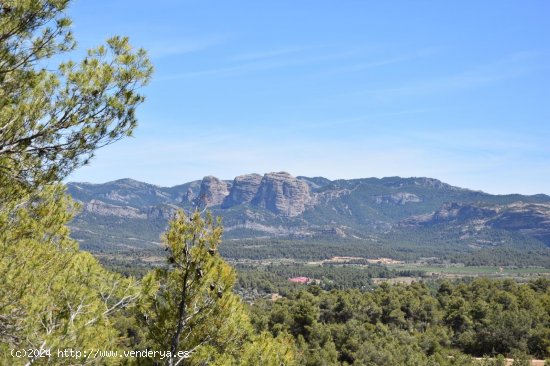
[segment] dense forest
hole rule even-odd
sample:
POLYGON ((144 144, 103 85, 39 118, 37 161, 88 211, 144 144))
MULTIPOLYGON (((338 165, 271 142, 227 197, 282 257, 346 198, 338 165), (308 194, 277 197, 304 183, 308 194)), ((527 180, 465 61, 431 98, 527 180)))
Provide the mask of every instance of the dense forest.
POLYGON ((289 293, 287 297, 274 301, 266 300, 257 302, 251 307, 253 324, 258 331, 268 330, 274 335, 291 333, 296 343, 299 364, 309 365, 480 365, 466 356, 493 357, 492 361, 487 360, 485 364, 498 364, 499 355, 511 356, 519 361, 532 357, 543 358, 550 357, 550 279, 538 279, 522 285, 510 280, 496 281, 478 279, 472 282, 456 284, 444 282, 432 287, 419 283, 408 285, 393 285, 383 284, 371 291, 347 290, 324 291, 316 286, 289 293))
POLYGON ((497 246, 481 248, 474 251, 457 241, 458 233, 449 233, 447 239, 440 237, 444 235, 438 230, 428 229, 417 229, 406 233, 390 232, 380 236, 376 241, 368 241, 355 239, 323 236, 310 238, 267 238, 232 240, 227 240, 221 251, 224 257, 231 259, 247 258, 252 259, 291 258, 302 260, 315 260, 326 259, 336 256, 354 256, 368 258, 390 257, 398 260, 413 261, 423 258, 432 258, 439 262, 463 263, 467 265, 520 266, 533 266, 550 267, 550 252, 545 248, 540 248, 540 243, 533 239, 519 238, 507 232, 493 230, 490 234, 494 240, 499 240, 508 244, 497 246))

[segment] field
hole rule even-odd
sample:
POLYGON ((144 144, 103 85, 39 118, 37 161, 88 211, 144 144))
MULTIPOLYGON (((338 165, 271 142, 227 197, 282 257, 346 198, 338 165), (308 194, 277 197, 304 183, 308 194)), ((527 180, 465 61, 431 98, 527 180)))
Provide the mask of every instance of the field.
POLYGON ((528 267, 524 268, 512 267, 482 266, 475 266, 443 265, 439 266, 410 263, 405 263, 403 264, 389 264, 385 265, 390 269, 401 270, 412 270, 425 272, 427 276, 465 277, 477 277, 481 276, 486 277, 494 277, 499 278, 545 276, 550 276, 550 268, 528 267))

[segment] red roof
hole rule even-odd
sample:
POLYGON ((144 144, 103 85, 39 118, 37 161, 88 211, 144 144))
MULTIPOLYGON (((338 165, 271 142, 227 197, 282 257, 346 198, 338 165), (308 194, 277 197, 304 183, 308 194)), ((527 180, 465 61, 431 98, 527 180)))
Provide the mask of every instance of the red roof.
POLYGON ((311 279, 307 277, 293 277, 295 278, 291 278, 287 279, 291 282, 296 283, 306 284, 311 281, 311 279))

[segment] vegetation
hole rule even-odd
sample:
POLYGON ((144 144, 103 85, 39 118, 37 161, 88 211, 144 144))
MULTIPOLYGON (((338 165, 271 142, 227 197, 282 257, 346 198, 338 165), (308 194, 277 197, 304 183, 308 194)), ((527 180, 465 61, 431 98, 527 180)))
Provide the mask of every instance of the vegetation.
MULTIPOLYGON (((74 208, 60 186, 49 186, 17 208, 0 213, 0 254, 0 277, 2 281, 0 288, 0 354, 3 365, 25 363, 26 359, 11 359, 10 349, 32 348, 43 352, 65 348, 84 349, 116 347, 118 340, 117 332, 113 327, 113 315, 136 300, 139 292, 135 280, 105 271, 90 254, 78 251, 76 243, 69 238, 66 223, 71 217, 69 210, 74 208)), ((55 364, 71 364, 71 359, 57 359, 55 364)))
POLYGON ((418 277, 424 275, 424 272, 416 270, 391 270, 384 266, 378 265, 372 265, 368 267, 359 267, 346 265, 342 266, 330 266, 291 264, 287 264, 263 266, 241 265, 237 264, 238 277, 237 288, 240 290, 255 290, 259 293, 269 294, 270 293, 277 293, 288 294, 291 290, 297 288, 287 280, 294 277, 307 277, 318 283, 318 286, 324 290, 357 288, 364 290, 373 287, 372 278, 394 278, 399 276, 418 277))
MULTIPOLYGON (((70 32, 70 20, 63 16, 69 1, 3 1, 0 7, 0 176, 0 279, 0 353, 4 364, 40 362, 39 355, 47 350, 66 347, 80 349, 117 347, 118 343, 117 331, 112 327, 114 314, 137 299, 138 287, 135 281, 106 271, 90 254, 80 252, 70 236, 66 225, 78 207, 65 195, 59 181, 75 168, 87 162, 97 148, 131 133, 136 123, 134 109, 144 99, 136 90, 148 81, 152 69, 143 50, 134 51, 125 38, 115 37, 107 41, 107 45, 90 51, 78 65, 71 61, 61 63, 56 72, 45 69, 45 61, 76 47, 70 32), (24 359, 11 359, 9 349, 31 348, 39 351, 24 359)), ((54 360, 56 364, 72 364, 71 358, 54 360)))
POLYGON ((70 20, 63 15, 69 2, 65 0, 43 0, 39 1, 2 1, 0 7, 0 244, 0 363, 8 365, 29 364, 168 364, 216 364, 269 365, 292 364, 293 346, 284 334, 274 338, 267 332, 255 334, 240 300, 231 293, 234 278, 232 271, 215 252, 222 229, 195 213, 191 221, 182 213, 175 218, 166 236, 166 247, 170 253, 169 266, 149 274, 141 282, 105 270, 91 254, 79 251, 77 243, 69 237, 68 224, 79 207, 66 195, 60 180, 75 169, 89 161, 96 149, 131 134, 136 124, 135 107, 145 99, 136 91, 149 80, 152 68, 143 50, 134 51, 126 38, 112 37, 105 45, 92 50, 79 62, 68 61, 60 63, 56 71, 46 70, 45 62, 76 47, 70 32, 70 20), (95 358, 93 350, 110 352, 140 350, 146 347, 163 352, 173 351, 168 357, 127 358, 123 357, 95 358), (78 357, 67 357, 63 351, 80 352, 78 357), (185 350, 188 359, 173 354, 185 350), (18 351, 21 357, 15 357, 12 351, 18 351))
POLYGON ((298 348, 298 362, 306 365, 480 365, 468 356, 488 356, 507 355, 520 359, 528 356, 542 358, 550 356, 550 279, 540 279, 524 284, 518 284, 512 280, 496 281, 478 279, 468 284, 454 284, 443 282, 433 289, 424 284, 400 285, 383 284, 373 291, 343 290, 323 291, 316 286, 290 293, 288 297, 274 301, 265 300, 256 302, 252 308, 254 325, 259 331, 268 330, 274 335, 287 332, 292 333, 298 348))
POLYGON ((407 261, 413 261, 428 258, 435 262, 463 263, 474 266, 486 265, 497 266, 537 266, 550 268, 550 249, 544 247, 534 239, 529 240, 516 237, 510 233, 494 232, 492 237, 496 240, 510 240, 507 245, 493 247, 473 249, 456 240, 457 235, 450 235, 444 240, 435 237, 440 235, 439 231, 427 229, 404 232, 392 232, 381 235, 371 240, 366 240, 332 237, 250 239, 228 240, 220 250, 224 257, 232 259, 242 259, 267 260, 281 258, 291 258, 304 261, 311 261, 327 259, 336 256, 351 256, 367 258, 377 258, 384 257, 407 261))
MULTIPOLYGON (((140 279, 107 270, 89 253, 80 251, 67 226, 79 208, 66 194, 60 182, 68 173, 88 162, 96 149, 131 134, 136 124, 135 108, 144 100, 138 89, 148 81, 153 70, 143 50, 134 51, 125 38, 115 37, 93 50, 81 62, 63 61, 55 71, 45 70, 45 61, 74 49, 69 20, 63 16, 68 0, 43 0, 39 1, 3 1, 0 5, 0 284, 0 363, 8 365, 30 364, 219 365, 461 365, 476 364, 470 356, 512 355, 519 365, 529 357, 550 357, 550 281, 542 278, 522 285, 511 280, 495 281, 480 279, 467 283, 451 283, 372 286, 371 278, 421 274, 408 268, 393 272, 382 266, 357 267, 287 265, 269 267, 267 272, 255 267, 240 266, 241 276, 237 284, 234 271, 219 254, 222 227, 208 214, 177 212, 164 237, 165 263, 135 272, 140 279), (254 305, 246 305, 233 291, 260 287, 266 292, 277 290, 287 296, 276 301, 255 299, 254 305), (96 357, 84 351, 135 352, 146 350, 163 351, 139 357, 96 357), (301 275, 322 279, 320 286, 288 286, 285 277, 301 275), (81 352, 79 358, 63 356, 66 349, 81 352), (35 350, 14 358, 12 350, 35 350)), ((335 252, 339 243, 327 241, 316 247, 282 241, 282 247, 257 250, 258 258, 282 257, 281 249, 300 258, 324 259, 333 255, 354 254, 362 250, 356 242, 335 252)), ((405 256, 411 247, 393 236, 398 247, 389 248, 405 256)), ((382 241, 369 249, 372 255, 386 253, 382 241)), ((241 245, 227 245, 227 253, 249 250, 241 245)), ((500 359, 482 361, 485 365, 502 363, 500 359)), ((432 234, 420 231, 416 239, 432 234)))
POLYGON ((191 354, 193 359, 190 363, 205 364, 253 364, 249 361, 260 359, 278 364, 289 364, 292 360, 291 344, 284 335, 274 340, 268 333, 255 335, 239 298, 232 293, 235 277, 232 268, 225 263, 218 254, 218 246, 221 240, 222 229, 209 215, 204 220, 197 211, 190 218, 181 210, 172 222, 165 236, 166 248, 169 254, 168 266, 149 273, 142 281, 143 295, 141 299, 138 317, 146 330, 146 337, 152 349, 163 350, 168 348, 173 356, 179 351, 187 352, 182 358, 172 357, 166 363, 171 366, 179 363, 191 354))

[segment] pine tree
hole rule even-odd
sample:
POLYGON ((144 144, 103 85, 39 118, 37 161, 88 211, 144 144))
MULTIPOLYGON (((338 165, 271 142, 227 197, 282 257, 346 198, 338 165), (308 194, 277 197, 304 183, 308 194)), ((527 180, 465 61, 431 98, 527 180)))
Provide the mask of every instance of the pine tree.
POLYGON ((44 184, 58 181, 76 168, 88 162, 97 148, 111 143, 131 133, 136 125, 135 109, 145 98, 136 91, 149 81, 152 69, 144 50, 133 50, 125 37, 112 37, 106 44, 90 50, 80 62, 69 61, 59 63, 57 69, 50 70, 55 63, 51 59, 73 50, 76 46, 70 30, 71 20, 63 15, 69 4, 69 0, 43 0, 29 1, 5 0, 0 3, 0 182, 3 189, 0 204, 17 193, 14 187, 21 189, 35 189, 44 184))
MULTIPOLYGON (((191 358, 169 357, 166 364, 198 364, 287 365, 293 362, 293 344, 284 334, 274 339, 269 333, 255 334, 240 299, 232 293, 235 276, 233 269, 222 260, 217 251, 223 229, 209 214, 203 219, 198 212, 189 217, 180 211, 164 237, 169 256, 169 267, 149 273, 140 284, 131 278, 125 278, 105 270, 92 255, 78 250, 77 242, 70 238, 68 224, 79 208, 65 193, 60 181, 76 168, 88 163, 97 149, 131 134, 137 123, 135 109, 145 98, 137 91, 150 80, 152 69, 144 50, 133 50, 125 37, 113 37, 103 46, 90 50, 80 62, 63 61, 52 72, 53 57, 62 55, 77 47, 70 31, 71 21, 63 15, 70 0, 1 0, 0 5, 0 363, 12 365, 25 364, 132 364, 143 360, 116 358, 94 360, 82 354, 80 358, 58 357, 56 351, 68 348, 83 351, 93 349, 112 350, 129 347, 116 324, 121 309, 126 309, 124 315, 138 314, 145 336, 142 345, 164 351, 187 351, 191 358), (46 357, 13 358, 9 355, 12 349, 32 349, 44 351, 46 357), (139 310, 131 307, 138 304, 139 310)), ((133 319, 126 324, 135 325, 133 319)))
POLYGON ((0 277, 2 281, 0 287, 0 356, 0 364, 12 365, 53 361, 57 364, 71 364, 84 361, 67 358, 58 358, 56 350, 68 348, 83 350, 90 349, 117 349, 118 334, 113 325, 112 315, 118 310, 134 303, 139 295, 139 289, 135 281, 107 271, 88 253, 79 251, 76 242, 70 238, 66 224, 75 210, 75 204, 65 195, 63 186, 53 185, 36 194, 31 201, 7 213, 0 213, 0 223, 12 222, 10 230, 0 231, 0 277), (51 350, 51 355, 43 358, 14 358, 10 356, 10 349, 22 349, 51 350))
MULTIPOLYGON (((114 312, 134 303, 139 293, 136 282, 106 271, 90 254, 78 251, 77 243, 69 237, 68 223, 78 208, 66 195, 60 180, 76 168, 87 163, 97 149, 130 134, 136 125, 135 109, 145 99, 137 90, 149 81, 152 69, 144 50, 133 50, 126 38, 116 36, 106 41, 106 45, 91 49, 80 62, 69 61, 55 62, 77 46, 70 32, 71 21, 64 14, 69 4, 69 0, 37 0, 33 1, 3 0, 0 4, 0 352, 2 364, 46 363, 47 359, 11 358, 9 350, 29 348, 45 350, 70 347, 76 349, 117 347, 118 335, 112 325, 114 312)), ((83 362, 67 358, 51 360, 56 364, 83 362)))
POLYGON ((154 349, 161 350, 169 350, 173 356, 166 361, 166 365, 191 364, 254 364, 253 360, 269 359, 272 365, 278 359, 280 364, 292 364, 293 353, 288 340, 283 337, 276 340, 266 334, 255 336, 250 321, 240 300, 232 291, 235 280, 234 270, 222 259, 218 252, 218 247, 221 241, 222 227, 208 212, 204 218, 198 210, 189 216, 183 211, 179 211, 171 222, 168 230, 163 239, 168 254, 167 266, 150 273, 143 279, 142 288, 144 294, 141 301, 141 318, 148 331, 148 337, 154 349), (180 351, 185 353, 179 357, 174 356, 180 351))

